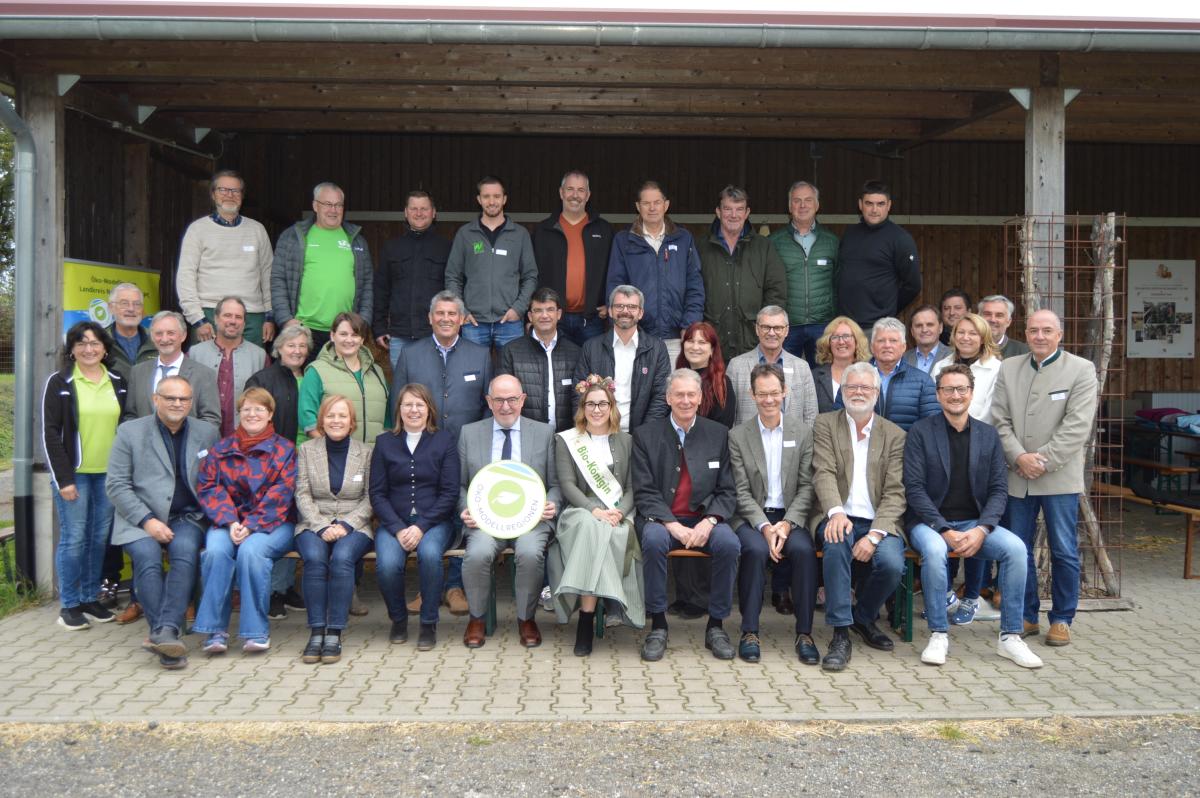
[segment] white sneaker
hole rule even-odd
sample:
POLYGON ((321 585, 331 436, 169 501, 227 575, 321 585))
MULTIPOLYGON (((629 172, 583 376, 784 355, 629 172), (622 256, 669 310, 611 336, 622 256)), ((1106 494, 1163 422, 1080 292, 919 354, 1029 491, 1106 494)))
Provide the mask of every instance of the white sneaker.
POLYGON ((552 612, 554 611, 554 607, 553 596, 549 586, 545 586, 542 590, 539 599, 540 605, 543 611, 552 612))
POLYGON ((944 632, 932 632, 930 636, 929 642, 921 655, 921 661, 926 664, 933 665, 944 665, 946 661, 949 647, 948 633, 944 632))
POLYGON ((999 609, 995 607, 988 601, 984 599, 979 599, 977 603, 977 607, 974 620, 979 621, 996 621, 1000 620, 1001 616, 999 609))
POLYGON ((1022 667, 1034 669, 1042 667, 1043 663, 1040 657, 1033 653, 1018 632, 1000 636, 997 652, 1000 656, 1010 660, 1022 667))

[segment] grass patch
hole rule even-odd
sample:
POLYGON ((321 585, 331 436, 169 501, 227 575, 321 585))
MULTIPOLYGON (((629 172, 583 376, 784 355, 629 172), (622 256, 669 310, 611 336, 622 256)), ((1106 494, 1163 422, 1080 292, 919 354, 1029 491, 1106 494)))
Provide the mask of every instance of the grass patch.
POLYGON ((11 374, 0 374, 0 470, 6 470, 12 468, 12 463, 14 439, 14 384, 15 376, 11 374))
POLYGON ((941 739, 948 742, 964 742, 973 741, 974 738, 956 724, 950 723, 946 723, 936 727, 935 732, 936 736, 941 739))
MULTIPOLYGON (((0 566, 0 619, 16 612, 39 605, 46 600, 46 596, 40 591, 20 591, 15 583, 9 580, 7 573, 0 566)), ((12 563, 15 558, 15 543, 10 540, 0 544, 8 563, 12 563)))

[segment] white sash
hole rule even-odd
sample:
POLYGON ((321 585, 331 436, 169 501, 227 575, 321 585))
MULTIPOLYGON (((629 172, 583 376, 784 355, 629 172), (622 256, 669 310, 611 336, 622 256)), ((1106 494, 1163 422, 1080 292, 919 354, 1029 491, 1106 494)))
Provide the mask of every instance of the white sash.
POLYGON ((593 456, 590 448, 591 438, 585 433, 579 433, 575 428, 557 433, 565 442, 575 464, 592 490, 609 509, 615 509, 623 494, 622 488, 609 468, 593 456))

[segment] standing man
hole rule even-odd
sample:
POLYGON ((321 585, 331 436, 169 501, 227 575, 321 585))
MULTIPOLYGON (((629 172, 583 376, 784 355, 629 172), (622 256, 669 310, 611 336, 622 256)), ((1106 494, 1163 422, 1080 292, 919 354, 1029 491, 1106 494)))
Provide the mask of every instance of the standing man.
POLYGON ((485 615, 488 605, 495 558, 510 544, 515 552, 514 594, 520 643, 529 649, 542 643, 535 615, 544 579, 545 550, 553 532, 561 498, 555 465, 554 432, 550 426, 521 416, 521 410, 525 395, 520 382, 512 375, 500 375, 490 382, 487 399, 493 417, 466 425, 459 434, 458 449, 462 472, 459 508, 463 523, 468 529, 463 566, 470 616, 464 636, 464 644, 469 648, 480 648, 485 642, 485 615), (501 460, 519 460, 534 469, 546 488, 546 503, 538 526, 511 541, 495 538, 478 529, 467 505, 467 489, 477 472, 485 465, 501 460))
POLYGON ((559 325, 564 336, 578 346, 603 333, 607 311, 605 290, 606 278, 613 238, 611 224, 588 209, 590 190, 588 175, 573 169, 564 175, 560 184, 561 212, 549 216, 535 230, 532 237, 540 284, 551 288, 564 298, 563 315, 559 325))
POLYGON ((432 230, 436 217, 436 209, 432 198, 426 191, 414 190, 407 195, 404 213, 408 228, 404 235, 384 243, 374 285, 374 317, 377 344, 388 349, 390 363, 394 369, 400 353, 406 345, 429 337, 431 330, 428 320, 429 303, 433 296, 443 290, 450 243, 432 230))
POLYGON ((1097 402, 1097 380, 1093 364, 1060 348, 1063 329, 1058 315, 1046 308, 1029 315, 1025 336, 1031 352, 1003 360, 993 396, 992 414, 1008 463, 1008 516, 1010 528, 1028 547, 1024 608, 1025 634, 1038 634, 1039 600, 1034 544, 1038 511, 1044 516, 1052 565, 1052 599, 1046 645, 1065 646, 1071 642, 1070 627, 1077 609, 1080 580, 1077 522, 1079 501, 1084 489, 1084 451, 1091 433, 1097 402))
POLYGON ((942 322, 937 309, 932 304, 923 304, 915 310, 910 319, 910 327, 915 343, 915 348, 903 352, 902 361, 908 365, 915 367, 924 373, 929 374, 933 364, 942 358, 953 354, 953 349, 940 341, 942 322))
POLYGON ((187 228, 181 244, 176 282, 176 288, 181 309, 193 332, 194 340, 209 341, 216 335, 213 323, 214 310, 219 299, 230 295, 239 297, 246 305, 246 337, 259 346, 274 339, 275 328, 272 313, 272 251, 269 238, 263 225, 240 214, 244 198, 244 182, 237 171, 220 169, 210 180, 214 212, 195 221, 187 228))
POLYGON ((644 294, 644 330, 665 342, 671 363, 679 357, 683 329, 702 319, 705 303, 705 292, 699 257, 691 234, 666 217, 670 202, 662 188, 655 181, 646 181, 639 190, 635 206, 638 216, 629 229, 616 234, 610 259, 606 291, 610 294, 619 285, 634 285, 644 294))
POLYGON ((796 181, 789 190, 789 224, 774 232, 770 237, 785 266, 788 298, 785 306, 788 310, 790 329, 784 348, 793 355, 805 358, 811 367, 815 367, 815 346, 829 321, 836 315, 835 276, 838 266, 839 241, 836 235, 818 223, 816 216, 819 209, 819 190, 807 181, 796 181))
POLYGON ((221 410, 220 435, 224 437, 231 435, 238 425, 238 420, 235 405, 237 398, 242 392, 248 379, 267 365, 267 355, 263 349, 243 337, 246 313, 245 306, 241 299, 231 296, 220 300, 215 308, 217 333, 217 338, 201 342, 192 347, 189 354, 196 362, 208 367, 216 373, 218 394, 221 410))
POLYGON ((736 404, 736 423, 741 424, 756 416, 756 408, 751 403, 743 401, 744 397, 752 392, 751 373, 755 366, 762 364, 779 366, 789 390, 783 408, 784 415, 797 418, 811 428, 817 414, 817 402, 815 385, 807 361, 783 349, 788 333, 788 314, 781 306, 765 306, 758 312, 756 320, 757 347, 728 361, 726 372, 730 379, 735 395, 739 400, 736 404))
POLYGON ((933 381, 927 374, 903 361, 902 357, 906 346, 904 325, 896 318, 881 318, 871 329, 871 349, 873 357, 871 362, 877 369, 881 382, 876 412, 898 426, 906 432, 918 419, 938 414, 940 410, 933 381))
POLYGON ((788 297, 784 265, 775 249, 766 238, 754 232, 749 221, 750 209, 746 190, 728 184, 720 193, 709 235, 698 248, 705 293, 704 319, 712 324, 718 332, 722 352, 727 360, 754 347, 757 342, 755 319, 760 308, 766 305, 785 305, 788 297))
POLYGON ((463 298, 467 311, 463 335, 470 341, 498 350, 523 333, 522 318, 528 308, 531 296, 538 283, 538 271, 531 239, 526 229, 508 218, 504 213, 507 197, 504 185, 498 177, 486 176, 477 183, 477 201, 481 208, 480 217, 458 228, 447 261, 445 288, 463 298))
POLYGON ((349 311, 359 314, 370 325, 372 320, 374 269, 366 240, 359 226, 344 220, 345 205, 344 192, 335 183, 323 182, 314 187, 312 208, 316 217, 299 221, 281 234, 276 246, 271 279, 271 299, 276 324, 303 324, 313 333, 313 345, 308 358, 313 360, 329 340, 331 324, 339 313, 349 311))
POLYGON ((855 320, 863 330, 869 329, 879 318, 896 315, 919 295, 921 288, 920 262, 914 240, 906 230, 888 219, 892 203, 889 189, 885 183, 872 180, 863 184, 858 202, 861 220, 844 231, 839 249, 835 288, 839 312, 855 320))
POLYGON ((943 329, 940 336, 940 342, 950 346, 955 325, 969 310, 972 304, 970 296, 962 289, 954 287, 943 293, 940 304, 943 329))
POLYGON ((622 431, 628 432, 651 420, 665 417, 668 411, 665 397, 667 378, 671 371, 666 347, 662 341, 640 329, 639 322, 642 318, 644 296, 638 288, 630 285, 618 285, 612 291, 609 302, 609 315, 613 323, 612 333, 586 341, 573 377, 576 383, 583 381, 591 374, 613 377, 622 431))
POLYGON ((1008 337, 1007 332, 1012 322, 1015 307, 1012 301, 1002 295, 992 295, 983 298, 978 305, 979 313, 988 323, 991 329, 994 341, 1001 350, 1002 359, 1012 357, 1029 352, 1029 348, 1024 342, 1008 337))
POLYGON ((704 644, 717 659, 727 660, 735 657, 735 649, 722 623, 730 614, 741 543, 728 523, 737 510, 735 483, 730 465, 727 429, 720 423, 698 416, 702 388, 700 376, 691 369, 677 369, 671 374, 666 400, 672 411, 668 417, 645 424, 634 437, 632 469, 637 515, 635 522, 642 548, 647 613, 651 619, 651 630, 644 641, 641 654, 643 661, 661 661, 667 646, 667 556, 674 549, 700 550, 712 557, 712 579, 704 644))
POLYGON ((113 544, 122 546, 132 559, 134 588, 147 618, 150 634, 145 646, 157 654, 162 668, 179 669, 186 666, 186 647, 182 640, 186 608, 192 597, 200 551, 209 525, 196 497, 198 469, 207 452, 218 440, 217 428, 203 421, 189 418, 193 397, 192 386, 182 377, 168 377, 160 381, 153 396, 155 413, 118 426, 110 457, 105 488, 114 509, 113 544), (170 567, 164 576, 164 552, 170 567))
POLYGON ((920 658, 925 664, 944 665, 949 649, 947 603, 945 597, 950 590, 947 554, 952 551, 963 558, 976 557, 1000 561, 1001 625, 997 653, 1023 667, 1038 668, 1043 662, 1028 649, 1021 636, 1025 586, 1025 544, 999 524, 1007 501, 1007 463, 995 428, 968 415, 975 379, 968 365, 951 364, 938 374, 937 388, 942 414, 922 419, 912 426, 905 443, 904 478, 907 504, 906 523, 913 548, 921 557, 921 580, 930 639, 920 658))
POLYGON ((531 326, 530 333, 512 341, 501 350, 498 373, 516 376, 526 390, 526 398, 521 413, 526 417, 551 425, 558 433, 574 425, 574 374, 581 357, 580 347, 560 333, 558 322, 563 315, 558 294, 551 288, 543 287, 534 292, 528 315, 531 326))
POLYGON ((737 498, 737 518, 730 522, 742 544, 738 580, 739 604, 742 617, 742 636, 737 650, 741 659, 757 663, 760 653, 758 622, 764 595, 764 575, 768 557, 777 569, 786 570, 796 616, 794 649, 802 664, 817 665, 820 657, 811 635, 817 588, 817 560, 808 522, 813 500, 812 473, 812 426, 795 417, 785 417, 781 411, 788 392, 782 369, 774 365, 756 365, 751 374, 751 396, 758 409, 756 417, 734 427, 729 434, 730 461, 733 469, 737 498))
POLYGON ((139 287, 131 283, 119 283, 111 289, 108 300, 108 307, 113 323, 109 329, 116 345, 113 350, 114 371, 120 374, 128 386, 133 366, 156 356, 154 344, 147 330, 142 325, 144 306, 143 294, 139 287))
POLYGON ((188 334, 183 315, 173 311, 161 311, 152 318, 150 334, 157 351, 157 357, 137 364, 132 370, 128 388, 129 392, 122 421, 148 416, 155 412, 153 397, 157 392, 160 381, 168 376, 181 376, 191 384, 193 399, 190 404, 189 414, 207 422, 219 429, 221 422, 221 412, 215 371, 185 356, 181 347, 188 334))
POLYGON ((900 522, 906 507, 903 479, 904 431, 873 412, 880 383, 878 372, 869 364, 860 362, 850 365, 843 374, 842 392, 845 409, 819 415, 814 427, 814 483, 816 506, 810 525, 823 540, 822 566, 826 593, 826 623, 833 628, 833 637, 821 666, 826 670, 843 671, 853 655, 848 630, 853 629, 869 647, 891 652, 895 644, 875 623, 886 598, 893 594, 903 574, 905 543, 900 522), (860 579, 852 579, 852 565, 867 569, 860 579))

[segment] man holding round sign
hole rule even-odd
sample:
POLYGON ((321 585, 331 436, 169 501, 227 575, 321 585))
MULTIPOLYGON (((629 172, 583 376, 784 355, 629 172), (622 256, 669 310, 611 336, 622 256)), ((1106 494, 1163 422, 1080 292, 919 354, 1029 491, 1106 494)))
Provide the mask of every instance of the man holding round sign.
POLYGON ((457 443, 462 472, 459 508, 467 533, 463 575, 470 615, 463 643, 469 648, 477 648, 485 644, 485 618, 495 558, 508 546, 513 546, 516 570, 514 589, 521 645, 531 648, 541 644, 541 635, 534 618, 543 582, 545 554, 561 500, 554 459, 554 429, 549 425, 521 416, 525 396, 518 378, 504 374, 491 381, 486 399, 493 417, 463 426, 457 443))

